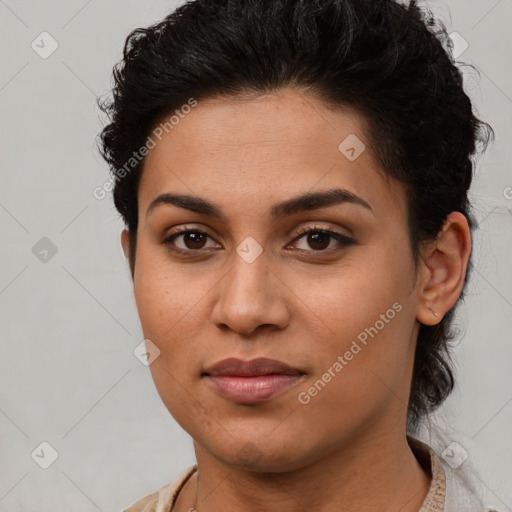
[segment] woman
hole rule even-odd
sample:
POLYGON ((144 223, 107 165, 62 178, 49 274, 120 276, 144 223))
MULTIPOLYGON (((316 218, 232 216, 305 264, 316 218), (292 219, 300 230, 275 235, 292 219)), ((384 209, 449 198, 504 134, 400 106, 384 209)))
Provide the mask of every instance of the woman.
POLYGON ((114 202, 125 223, 121 241, 129 263, 152 376, 166 408, 193 439, 197 464, 126 511, 330 511, 334 510, 401 511, 484 510, 476 495, 449 481, 448 466, 430 447, 415 438, 423 421, 448 396, 454 384, 447 351, 453 312, 463 293, 470 266, 472 222, 467 194, 471 183, 476 142, 487 144, 493 129, 475 117, 458 69, 442 44, 449 45, 446 31, 413 2, 407 7, 391 0, 253 0, 200 0, 184 4, 158 24, 129 34, 121 63, 115 67, 114 100, 100 104, 112 120, 101 134, 101 151, 114 173, 114 202))

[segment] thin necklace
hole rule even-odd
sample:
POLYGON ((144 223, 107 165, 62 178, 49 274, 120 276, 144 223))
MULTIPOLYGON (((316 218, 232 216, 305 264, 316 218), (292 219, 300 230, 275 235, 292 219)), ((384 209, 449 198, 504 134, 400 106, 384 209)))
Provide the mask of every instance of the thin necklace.
MULTIPOLYGON (((199 478, 199 475, 197 470, 196 468, 195 475, 196 473, 197 483, 195 495, 195 498, 193 507, 188 508, 186 512, 198 512, 196 508, 197 504, 199 478)), ((178 494, 176 498, 176 500, 185 493, 184 492, 184 491, 186 487, 191 485, 193 480, 194 474, 192 474, 187 480, 184 486, 178 494)), ((172 510, 174 510, 176 506, 173 506, 172 510)))
MULTIPOLYGON (((193 509, 194 512, 198 512, 196 508, 197 506, 198 491, 199 483, 199 474, 197 470, 196 471, 196 481, 197 479, 196 488, 195 499, 193 509)), ((192 512, 191 510, 190 512, 192 512)))

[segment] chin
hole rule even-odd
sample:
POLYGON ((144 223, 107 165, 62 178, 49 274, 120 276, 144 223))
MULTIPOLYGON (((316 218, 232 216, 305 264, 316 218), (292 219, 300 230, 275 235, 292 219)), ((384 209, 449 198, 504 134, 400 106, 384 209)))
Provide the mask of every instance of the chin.
POLYGON ((239 469, 260 473, 279 473, 297 470, 307 465, 313 461, 314 457, 304 444, 289 437, 283 439, 275 437, 270 439, 265 435, 259 437, 253 435, 246 438, 230 439, 230 443, 224 446, 208 443, 205 448, 213 456, 224 464, 239 469), (297 451, 297 446, 301 446, 301 451, 297 451))

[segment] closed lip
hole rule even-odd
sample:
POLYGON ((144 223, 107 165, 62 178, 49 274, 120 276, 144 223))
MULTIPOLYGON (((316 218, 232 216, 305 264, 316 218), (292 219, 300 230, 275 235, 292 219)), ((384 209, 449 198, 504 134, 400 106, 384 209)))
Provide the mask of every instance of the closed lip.
POLYGON ((245 377, 252 377, 270 375, 304 375, 304 372, 285 363, 277 360, 262 357, 246 361, 236 358, 230 358, 222 360, 204 369, 203 375, 216 377, 219 376, 245 377))
POLYGON ((246 361, 235 358, 228 358, 206 368, 202 375, 216 393, 224 398, 236 403, 248 405, 266 401, 284 392, 300 382, 305 373, 300 370, 280 361, 266 358, 258 358, 246 361))

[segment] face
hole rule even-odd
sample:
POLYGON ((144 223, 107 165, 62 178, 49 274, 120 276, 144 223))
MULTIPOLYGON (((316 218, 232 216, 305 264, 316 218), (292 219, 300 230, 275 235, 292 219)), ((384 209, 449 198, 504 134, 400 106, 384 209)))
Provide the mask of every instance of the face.
POLYGON ((260 471, 294 470, 370 436, 404 430, 417 329, 414 271, 407 228, 406 192, 399 183, 384 176, 373 157, 363 118, 350 109, 332 109, 306 92, 284 89, 279 92, 250 98, 221 98, 202 100, 167 133, 147 155, 138 193, 139 220, 134 279, 134 293, 144 335, 161 352, 150 367, 157 390, 171 414, 209 456, 232 466, 244 465, 260 471), (241 361, 214 368, 217 363, 233 358, 241 361))

